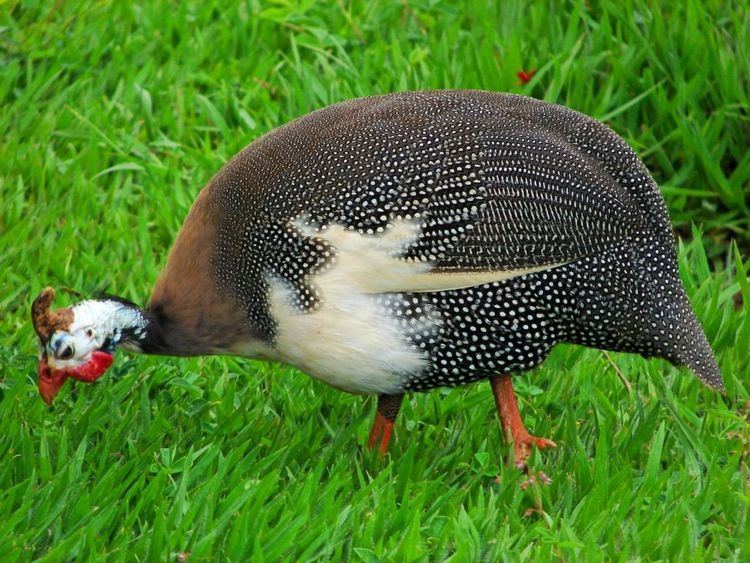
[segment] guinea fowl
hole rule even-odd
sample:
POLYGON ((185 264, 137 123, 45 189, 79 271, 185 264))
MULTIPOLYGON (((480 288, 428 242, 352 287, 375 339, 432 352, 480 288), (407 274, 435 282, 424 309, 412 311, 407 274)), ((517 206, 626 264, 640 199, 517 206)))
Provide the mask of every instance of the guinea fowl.
POLYGON ((668 214, 658 187, 634 152, 605 125, 572 110, 521 96, 475 91, 440 91, 393 94, 344 102, 314 112, 262 136, 233 158, 201 191, 179 233, 164 270, 145 309, 118 298, 91 299, 50 313, 54 293, 48 288, 33 302, 32 318, 41 343, 38 390, 49 404, 68 377, 92 382, 109 367, 116 346, 143 353, 182 356, 229 354, 285 362, 343 391, 380 396, 369 444, 385 452, 404 393, 489 379, 506 439, 513 443, 515 462, 522 467, 533 447, 555 446, 552 441, 531 436, 522 424, 510 376, 537 367, 559 341, 659 358, 687 367, 712 388, 723 390, 723 381, 710 347, 681 286, 668 214))

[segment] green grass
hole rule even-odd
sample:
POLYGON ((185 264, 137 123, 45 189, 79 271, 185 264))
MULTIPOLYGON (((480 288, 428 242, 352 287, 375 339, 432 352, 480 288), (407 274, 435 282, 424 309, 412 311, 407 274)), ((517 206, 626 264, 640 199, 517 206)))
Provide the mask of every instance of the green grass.
MULTIPOLYGON (((108 2, 0 3, 0 547, 4 560, 174 560, 187 553, 191 560, 377 560, 614 559, 750 559, 750 484, 746 462, 750 446, 750 283, 748 279, 750 239, 750 11, 746 2, 641 2, 456 2, 440 1, 307 2, 298 3, 108 2), (727 380, 727 397, 718 396, 667 363, 561 345, 542 368, 519 379, 518 390, 528 427, 560 444, 557 450, 534 455, 534 466, 555 477, 551 486, 520 490, 521 475, 502 466, 503 446, 488 384, 411 396, 401 413, 390 455, 382 460, 363 449, 374 409, 373 401, 338 393, 288 367, 228 358, 178 359, 136 357, 123 353, 101 384, 68 386, 50 410, 38 399, 35 384, 36 344, 28 315, 30 300, 46 285, 71 287, 85 295, 104 289, 144 303, 194 195, 230 156, 260 134, 314 108, 355 96, 409 89, 465 87, 524 93, 566 105, 605 120, 641 154, 663 190, 679 235, 682 276, 727 380), (530 84, 519 85, 515 72, 539 68, 530 84)), ((60 303, 78 300, 62 293, 60 303)))

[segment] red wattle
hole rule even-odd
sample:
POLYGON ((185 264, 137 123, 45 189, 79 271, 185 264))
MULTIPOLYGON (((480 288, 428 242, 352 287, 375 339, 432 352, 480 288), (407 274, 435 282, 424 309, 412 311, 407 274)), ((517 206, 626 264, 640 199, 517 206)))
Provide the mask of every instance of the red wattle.
POLYGON ((41 357, 39 361, 38 368, 38 377, 47 379, 50 375, 50 369, 48 365, 45 357, 41 357))
POLYGON ((67 370, 69 375, 77 380, 89 383, 97 379, 110 367, 113 362, 113 355, 107 353, 102 351, 94 351, 91 356, 88 362, 77 367, 67 370))

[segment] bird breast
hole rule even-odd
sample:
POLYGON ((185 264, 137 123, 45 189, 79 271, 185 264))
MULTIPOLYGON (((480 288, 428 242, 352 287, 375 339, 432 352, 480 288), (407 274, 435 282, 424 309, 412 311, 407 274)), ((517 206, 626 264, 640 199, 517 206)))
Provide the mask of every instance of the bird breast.
POLYGON ((419 233, 414 224, 402 222, 375 236, 364 235, 337 225, 317 229, 299 219, 295 225, 302 235, 322 240, 332 248, 334 253, 324 269, 309 280, 318 295, 318 301, 313 311, 303 311, 295 305, 295 291, 280 278, 268 278, 270 314, 276 325, 276 337, 274 345, 278 358, 335 387, 354 393, 366 394, 399 392, 408 378, 420 373, 428 363, 425 353, 414 347, 409 340, 410 332, 431 330, 440 320, 426 311, 418 321, 405 323, 387 313, 378 294, 402 285, 404 280, 423 275, 426 265, 404 261, 398 257, 419 233))
POLYGON ((277 328, 273 347, 278 358, 333 386, 350 392, 363 394, 400 392, 407 380, 417 378, 429 364, 428 354, 413 343, 437 331, 442 321, 437 310, 427 307, 405 314, 392 303, 414 292, 446 291, 494 282, 524 274, 533 270, 514 270, 446 273, 435 269, 426 261, 404 259, 404 251, 419 238, 421 227, 417 221, 394 221, 381 233, 369 235, 338 225, 316 227, 302 217, 292 223, 301 236, 313 238, 331 250, 325 267, 307 280, 318 298, 313 310, 300 308, 296 289, 283 279, 269 276, 267 280, 269 312, 277 328))

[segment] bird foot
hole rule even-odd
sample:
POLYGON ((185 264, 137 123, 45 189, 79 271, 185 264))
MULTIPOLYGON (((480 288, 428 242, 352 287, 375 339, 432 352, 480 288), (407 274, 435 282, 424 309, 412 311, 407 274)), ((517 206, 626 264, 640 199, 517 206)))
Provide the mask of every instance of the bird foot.
POLYGON ((552 448, 556 448, 557 444, 553 441, 545 438, 541 438, 533 436, 527 433, 521 434, 514 436, 514 464, 516 468, 526 471, 527 469, 526 463, 532 452, 532 447, 535 446, 539 449, 552 448))
POLYGON ((514 466, 525 473, 527 478, 520 484, 522 490, 526 490, 537 482, 549 486, 553 480, 542 471, 533 472, 528 468, 527 461, 532 452, 532 447, 535 446, 539 449, 552 448, 558 447, 554 441, 544 438, 535 437, 526 433, 525 435, 517 436, 514 441, 514 466))
POLYGON ((534 483, 538 481, 544 484, 548 484, 552 481, 545 473, 539 472, 535 475, 529 472, 527 461, 531 455, 533 445, 540 449, 553 448, 557 446, 555 442, 551 440, 534 436, 528 433, 521 418, 510 377, 506 375, 490 378, 494 397, 507 443, 513 443, 513 455, 508 465, 521 470, 526 474, 527 478, 521 485, 524 490, 534 483))

